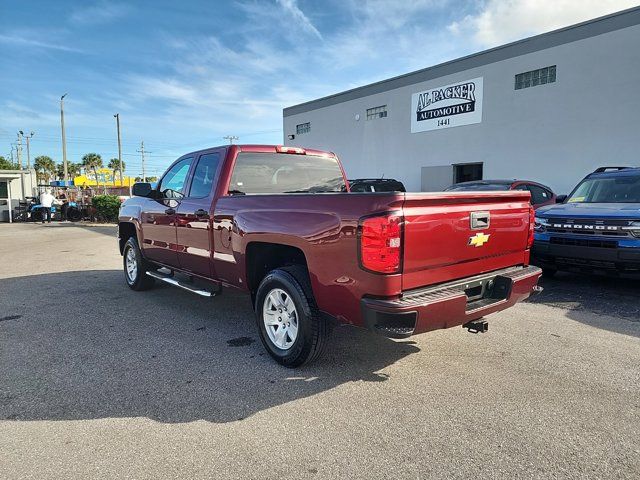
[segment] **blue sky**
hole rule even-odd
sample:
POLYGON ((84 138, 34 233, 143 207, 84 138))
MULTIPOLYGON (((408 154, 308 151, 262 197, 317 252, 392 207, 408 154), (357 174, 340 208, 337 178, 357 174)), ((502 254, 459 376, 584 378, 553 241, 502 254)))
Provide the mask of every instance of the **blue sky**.
POLYGON ((223 135, 239 135, 241 143, 282 143, 282 108, 343 90, 412 71, 507 42, 634 6, 637 0, 439 0, 390 1, 382 0, 268 0, 206 1, 197 0, 111 1, 31 1, 22 3, 0 0, 0 155, 8 156, 18 130, 33 131, 31 157, 46 154, 61 162, 59 98, 65 92, 68 159, 77 162, 84 153, 95 151, 107 159, 117 156, 114 112, 121 113, 124 158, 130 175, 140 173, 139 144, 142 139, 148 151, 149 174, 160 173, 176 156, 191 150, 224 143, 223 135))

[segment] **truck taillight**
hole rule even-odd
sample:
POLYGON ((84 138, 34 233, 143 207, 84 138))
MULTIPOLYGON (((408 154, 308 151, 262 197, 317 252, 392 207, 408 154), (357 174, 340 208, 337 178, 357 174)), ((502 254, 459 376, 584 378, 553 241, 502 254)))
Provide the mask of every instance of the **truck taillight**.
POLYGON ((361 219, 359 233, 360 262, 363 268, 374 272, 387 274, 400 272, 401 266, 402 238, 402 215, 388 214, 387 215, 368 217, 361 219))
POLYGON ((535 211, 533 207, 530 207, 529 212, 529 228, 527 246, 528 249, 532 248, 534 241, 535 218, 535 211))

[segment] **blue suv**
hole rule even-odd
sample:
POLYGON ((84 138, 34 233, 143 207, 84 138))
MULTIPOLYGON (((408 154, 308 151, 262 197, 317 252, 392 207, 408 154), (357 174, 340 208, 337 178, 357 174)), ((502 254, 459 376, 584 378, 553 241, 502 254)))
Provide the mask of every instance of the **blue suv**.
POLYGON ((558 204, 540 208, 536 211, 535 240, 532 252, 536 264, 543 268, 545 276, 553 276, 558 270, 608 274, 626 277, 640 277, 640 168, 620 167, 601 167, 583 179, 570 195, 557 197, 558 204))

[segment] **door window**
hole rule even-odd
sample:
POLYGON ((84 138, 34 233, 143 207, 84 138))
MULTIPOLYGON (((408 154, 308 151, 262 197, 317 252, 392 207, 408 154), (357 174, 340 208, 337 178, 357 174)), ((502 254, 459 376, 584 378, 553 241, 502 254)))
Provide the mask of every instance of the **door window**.
POLYGON ((210 153, 201 156, 196 167, 190 189, 189 197, 198 198, 208 197, 211 193, 220 159, 220 153, 210 153))
POLYGON ((548 202, 551 198, 551 193, 545 189, 536 185, 529 184, 528 186, 532 196, 532 204, 536 205, 548 202))
POLYGON ((184 190, 186 178, 193 158, 189 157, 181 160, 174 165, 163 177, 157 190, 162 193, 165 198, 180 198, 184 196, 184 190))

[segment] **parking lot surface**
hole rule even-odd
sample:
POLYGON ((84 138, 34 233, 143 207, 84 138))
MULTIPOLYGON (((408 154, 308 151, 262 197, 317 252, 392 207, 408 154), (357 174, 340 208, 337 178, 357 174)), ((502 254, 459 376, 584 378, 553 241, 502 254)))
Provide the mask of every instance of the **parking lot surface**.
POLYGON ((396 342, 350 326, 336 329, 329 351, 319 362, 297 370, 284 369, 269 358, 260 344, 248 297, 228 291, 210 300, 164 285, 147 292, 133 292, 124 284, 114 226, 87 227, 65 224, 0 226, 0 478, 470 478, 640 478, 640 283, 565 274, 545 283, 545 292, 533 300, 489 317, 490 332, 475 336, 458 327, 396 342))

